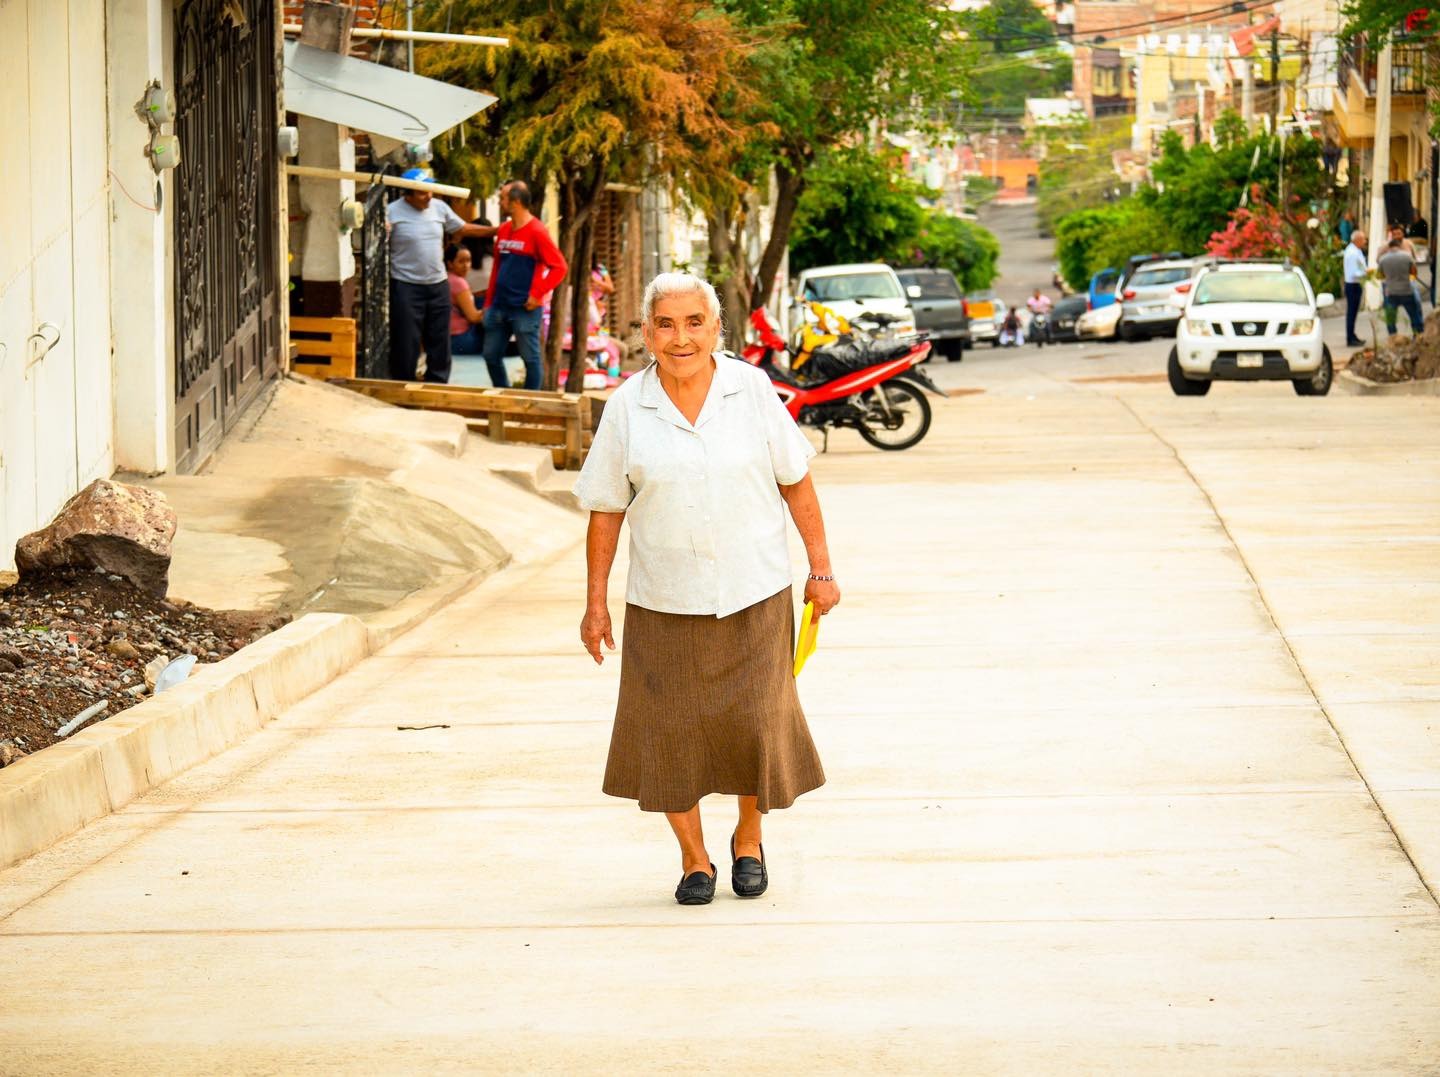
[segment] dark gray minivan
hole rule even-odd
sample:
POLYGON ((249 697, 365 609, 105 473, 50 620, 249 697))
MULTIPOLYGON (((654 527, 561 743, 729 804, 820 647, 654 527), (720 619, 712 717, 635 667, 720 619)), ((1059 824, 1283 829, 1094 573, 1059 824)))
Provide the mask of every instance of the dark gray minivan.
POLYGON ((970 346, 969 318, 965 308, 964 297, 954 275, 949 270, 932 268, 897 268, 896 272, 915 314, 916 329, 928 333, 934 351, 952 361, 959 360, 964 349, 970 346))

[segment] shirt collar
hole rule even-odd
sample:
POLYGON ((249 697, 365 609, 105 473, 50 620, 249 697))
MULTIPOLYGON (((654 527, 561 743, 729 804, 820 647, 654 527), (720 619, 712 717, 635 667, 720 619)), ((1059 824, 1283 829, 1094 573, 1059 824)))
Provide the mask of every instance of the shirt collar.
POLYGON ((696 429, 706 423, 723 399, 743 391, 744 383, 738 368, 738 361, 724 356, 716 356, 714 360, 716 368, 714 377, 704 405, 693 427, 683 416, 660 384, 657 361, 653 360, 641 375, 639 406, 656 409, 658 418, 684 429, 696 429))

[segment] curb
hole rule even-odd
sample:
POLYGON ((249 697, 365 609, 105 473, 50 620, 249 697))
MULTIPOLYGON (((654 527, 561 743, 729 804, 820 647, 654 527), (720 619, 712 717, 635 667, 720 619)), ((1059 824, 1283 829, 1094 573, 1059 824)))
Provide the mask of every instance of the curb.
POLYGON ((508 554, 493 568, 443 578, 428 587, 412 594, 394 606, 372 614, 361 615, 359 619, 365 628, 368 644, 368 653, 377 653, 390 643, 416 626, 438 610, 466 594, 486 580, 493 578, 513 565, 513 556, 508 554))
POLYGON ((220 753, 371 654, 371 630, 356 617, 345 614, 308 614, 217 663, 201 667, 183 684, 0 770, 0 870, 31 856, 193 766, 220 753))
POLYGON ((1339 370, 1336 375, 1336 381, 1350 395, 1405 397, 1419 397, 1440 396, 1440 378, 1420 381, 1408 381, 1392 383, 1379 383, 1352 373, 1348 370, 1339 370))

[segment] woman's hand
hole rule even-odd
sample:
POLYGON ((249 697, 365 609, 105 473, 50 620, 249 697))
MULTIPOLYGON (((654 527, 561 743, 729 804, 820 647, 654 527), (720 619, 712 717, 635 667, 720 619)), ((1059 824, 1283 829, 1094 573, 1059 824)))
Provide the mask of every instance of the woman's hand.
POLYGON ((826 614, 839 604, 841 596, 840 590, 837 583, 833 581, 821 581, 808 578, 804 592, 804 597, 807 602, 813 603, 818 617, 826 614))
POLYGON ((612 622, 607 608, 604 604, 588 608, 580 626, 580 636, 585 648, 598 665, 603 664, 604 656, 601 650, 602 640, 612 653, 616 649, 612 632, 612 622))

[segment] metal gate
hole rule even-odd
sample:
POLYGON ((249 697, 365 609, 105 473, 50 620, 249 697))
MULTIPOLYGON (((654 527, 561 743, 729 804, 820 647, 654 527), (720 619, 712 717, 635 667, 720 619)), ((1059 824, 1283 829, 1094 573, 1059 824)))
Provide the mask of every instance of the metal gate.
POLYGON ((181 0, 175 13, 176 129, 183 157, 175 173, 175 448, 177 472, 193 471, 204 462, 267 379, 278 373, 280 356, 277 185, 275 126, 278 88, 273 0, 181 0))
MULTIPOLYGON (((370 378, 389 378, 389 251, 386 212, 391 189, 378 182, 370 185, 364 204, 364 224, 354 237, 354 249, 359 264, 358 321, 359 336, 357 361, 359 376, 370 378)), ((389 171, 389 166, 379 169, 382 175, 389 171)))

